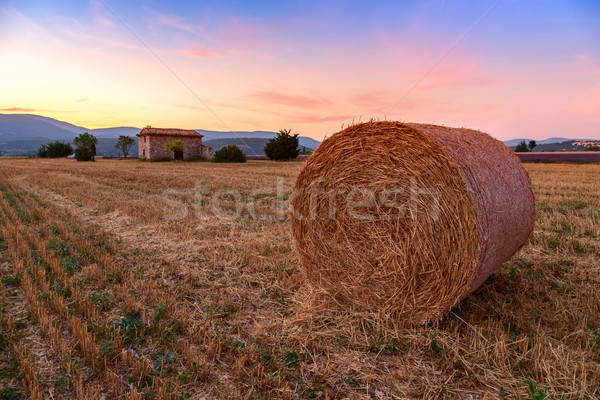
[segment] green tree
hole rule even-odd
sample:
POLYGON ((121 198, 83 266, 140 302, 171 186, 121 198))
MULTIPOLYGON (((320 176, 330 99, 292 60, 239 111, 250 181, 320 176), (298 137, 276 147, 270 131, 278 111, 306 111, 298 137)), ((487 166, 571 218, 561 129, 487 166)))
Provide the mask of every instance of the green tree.
POLYGON ((175 151, 182 151, 184 150, 184 146, 182 140, 173 140, 165 145, 165 149, 175 151))
POLYGON ((116 144, 115 147, 116 148, 120 150, 125 158, 127 157, 132 146, 136 143, 134 138, 130 137, 131 136, 120 135, 116 144))
POLYGON ((586 151, 600 151, 600 146, 596 145, 591 145, 593 146, 586 147, 585 150, 586 151))
POLYGON ((515 152, 528 152, 529 150, 529 149, 524 139, 515 147, 515 152))
POLYGON ((81 134, 74 139, 72 143, 76 146, 75 153, 75 157, 77 161, 94 161, 96 153, 96 146, 99 140, 94 136, 86 132, 86 133, 81 134))
POLYGON ((165 145, 165 150, 170 150, 174 152, 174 159, 177 159, 177 153, 179 152, 183 152, 184 150, 184 145, 182 141, 183 140, 173 140, 165 145))
POLYGON ((304 146, 303 145, 299 151, 299 154, 303 155, 307 155, 311 154, 313 150, 304 146))
POLYGON ((74 150, 70 144, 64 142, 56 141, 45 145, 41 145, 37 152, 37 156, 41 158, 60 158, 67 157, 73 154, 74 150))
POLYGON ((531 140, 530 142, 529 140, 528 147, 531 152, 532 150, 533 152, 533 150, 537 145, 537 144, 535 140, 531 140))
POLYGON ((218 163, 227 162, 241 163, 246 162, 246 157, 240 148, 235 145, 228 145, 215 152, 212 162, 218 163))
POLYGON ((299 152, 298 148, 299 144, 298 134, 291 134, 291 130, 287 129, 283 129, 278 132, 276 137, 268 140, 264 148, 265 153, 269 159, 283 161, 294 159, 298 156, 299 152))

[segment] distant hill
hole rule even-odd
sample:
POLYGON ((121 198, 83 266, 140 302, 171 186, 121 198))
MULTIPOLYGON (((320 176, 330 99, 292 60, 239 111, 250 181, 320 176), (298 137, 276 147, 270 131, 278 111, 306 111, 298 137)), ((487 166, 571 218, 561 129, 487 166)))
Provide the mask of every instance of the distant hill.
MULTIPOLYGON (((566 142, 587 141, 594 141, 599 139, 577 139, 557 137, 547 138, 549 139, 540 140, 536 140, 537 145, 548 144, 554 144, 566 142)), ((507 146, 512 148, 518 145, 523 140, 527 143, 531 140, 535 140, 533 139, 513 139, 502 142, 507 146)), ((536 149, 537 151, 537 146, 536 149)))
POLYGON ((4 114, 0 114, 0 142, 19 141, 37 139, 70 140, 78 135, 72 131, 53 123, 48 122, 33 116, 18 114, 10 115, 4 114))
MULTIPOLYGON (((137 135, 141 129, 136 127, 116 127, 97 129, 90 129, 51 118, 33 114, 0 114, 0 155, 6 156, 29 155, 35 154, 40 145, 49 143, 57 140, 70 142, 78 135, 87 131, 99 139, 97 150, 98 155, 116 156, 121 154, 114 146, 120 134, 136 138, 136 144, 131 150, 130 156, 138 156, 137 135)), ((262 131, 241 131, 223 132, 198 129, 196 131, 204 135, 204 143, 212 147, 215 151, 228 144, 238 145, 247 155, 264 155, 264 145, 268 139, 276 136, 276 132, 262 131)), ((320 142, 308 137, 299 136, 299 144, 309 149, 317 148, 320 142)))
POLYGON ((86 130, 83 132, 88 132, 98 138, 117 138, 122 135, 134 137, 140 132, 140 128, 130 127, 116 127, 114 128, 104 128, 98 129, 86 130))

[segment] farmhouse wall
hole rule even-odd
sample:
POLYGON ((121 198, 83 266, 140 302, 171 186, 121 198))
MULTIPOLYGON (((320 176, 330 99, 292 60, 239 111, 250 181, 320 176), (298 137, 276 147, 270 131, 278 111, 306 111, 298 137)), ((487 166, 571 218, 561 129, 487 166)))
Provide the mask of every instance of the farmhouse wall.
POLYGON ((148 136, 142 136, 138 138, 139 157, 144 158, 150 158, 149 153, 150 155, 149 148, 149 140, 150 140, 148 136))
POLYGON ((170 150, 165 149, 166 144, 175 140, 182 140, 184 147, 183 158, 186 160, 207 159, 212 158, 212 149, 202 143, 202 139, 198 137, 188 137, 180 135, 175 135, 171 136, 165 135, 145 135, 140 137, 139 147, 140 153, 140 157, 144 156, 150 159, 167 158, 174 159, 174 152, 170 150))

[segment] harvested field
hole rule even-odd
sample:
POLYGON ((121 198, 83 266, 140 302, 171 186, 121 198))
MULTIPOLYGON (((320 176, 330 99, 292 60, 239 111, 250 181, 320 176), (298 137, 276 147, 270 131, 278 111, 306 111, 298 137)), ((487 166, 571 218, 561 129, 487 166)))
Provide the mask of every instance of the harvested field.
POLYGON ((292 241, 286 214, 286 201, 303 162, 250 161, 243 165, 219 165, 208 163, 143 163, 127 160, 100 160, 92 164, 72 160, 0 159, 0 261, 1 277, 0 364, 3 396, 42 398, 159 398, 163 399, 372 398, 420 398, 595 399, 600 393, 600 165, 527 164, 536 200, 537 222, 528 244, 437 324, 401 330, 390 336, 380 336, 372 327, 348 326, 342 318, 326 315, 305 320, 295 314, 304 287, 292 241))

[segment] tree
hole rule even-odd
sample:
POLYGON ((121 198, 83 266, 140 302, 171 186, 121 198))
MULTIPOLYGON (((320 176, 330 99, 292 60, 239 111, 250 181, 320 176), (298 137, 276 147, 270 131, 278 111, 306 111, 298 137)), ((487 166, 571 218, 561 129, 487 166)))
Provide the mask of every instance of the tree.
POLYGON ((184 147, 182 140, 173 140, 165 145, 165 149, 168 150, 172 150, 174 153, 174 159, 175 159, 179 158, 177 156, 179 152, 180 154, 182 159, 183 155, 184 147))
POLYGON ((116 148, 120 150, 125 158, 127 157, 132 146, 136 144, 135 139, 129 136, 120 135, 116 144, 115 147, 116 148))
POLYGON ((216 152, 213 157, 212 162, 218 163, 227 162, 241 163, 246 162, 246 157, 240 148, 235 145, 227 145, 216 152))
POLYGON ((298 156, 299 152, 298 148, 299 144, 298 134, 291 134, 291 130, 287 129, 283 129, 278 132, 276 137, 268 140, 264 148, 265 153, 269 159, 283 161, 294 159, 298 156))
POLYGON ((75 153, 75 157, 77 161, 94 161, 96 153, 96 144, 98 143, 98 139, 94 136, 86 132, 86 133, 81 134, 74 139, 72 143, 76 146, 75 153))
POLYGON ((600 151, 600 146, 596 145, 591 145, 593 146, 586 147, 585 150, 586 151, 600 151))
POLYGON ((302 155, 307 155, 311 154, 313 150, 304 146, 303 145, 299 151, 299 154, 302 155))
POLYGON ((72 146, 68 143, 58 141, 40 146, 36 155, 41 158, 60 158, 67 157, 73 154, 73 150, 72 146))
POLYGON ((533 152, 533 150, 537 145, 537 144, 535 140, 531 140, 530 142, 529 140, 528 147, 531 152, 532 150, 533 152))
POLYGON ((515 152, 528 152, 529 150, 527 145, 525 141, 526 140, 522 140, 515 148, 515 152))

